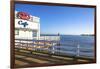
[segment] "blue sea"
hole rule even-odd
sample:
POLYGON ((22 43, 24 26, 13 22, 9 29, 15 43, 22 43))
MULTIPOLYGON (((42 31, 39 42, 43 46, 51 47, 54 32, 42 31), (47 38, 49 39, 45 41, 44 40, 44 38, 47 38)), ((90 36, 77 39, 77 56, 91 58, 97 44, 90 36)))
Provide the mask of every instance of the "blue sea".
POLYGON ((60 35, 60 46, 54 46, 54 50, 53 50, 55 54, 59 49, 60 53, 61 53, 65 55, 74 55, 84 57, 94 58, 94 45, 95 47, 94 40, 94 36, 89 36, 75 35, 60 35))

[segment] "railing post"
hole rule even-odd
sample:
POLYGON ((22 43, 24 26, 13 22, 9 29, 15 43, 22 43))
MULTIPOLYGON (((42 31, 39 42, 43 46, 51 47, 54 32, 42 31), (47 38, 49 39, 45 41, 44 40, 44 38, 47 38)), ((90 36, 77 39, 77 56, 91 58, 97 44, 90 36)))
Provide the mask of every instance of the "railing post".
POLYGON ((53 51, 55 50, 52 42, 52 54, 56 53, 53 51))
POLYGON ((28 49, 28 37, 27 39, 27 51, 28 49))
POLYGON ((44 38, 44 45, 45 47, 45 43, 46 39, 45 41, 45 35, 44 38))
POLYGON ((58 55, 60 55, 60 34, 58 32, 58 38, 59 36, 58 40, 59 38, 58 43, 57 45, 59 46, 59 51, 58 55))
POLYGON ((20 39, 20 45, 18 47, 18 52, 19 52, 22 45, 22 41, 20 39))
POLYGON ((80 56, 80 47, 79 43, 77 43, 76 54, 76 56, 74 56, 74 61, 76 62, 77 61, 79 56, 80 56))
POLYGON ((77 48, 77 56, 79 56, 79 55, 80 49, 79 51, 80 45, 78 43, 77 48))

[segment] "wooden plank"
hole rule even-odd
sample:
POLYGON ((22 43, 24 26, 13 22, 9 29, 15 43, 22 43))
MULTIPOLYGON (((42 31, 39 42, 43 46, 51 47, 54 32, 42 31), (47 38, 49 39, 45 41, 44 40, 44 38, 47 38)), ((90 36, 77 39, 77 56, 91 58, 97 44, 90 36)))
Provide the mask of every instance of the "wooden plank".
POLYGON ((18 65, 28 65, 28 63, 18 60, 15 60, 15 64, 18 65))
POLYGON ((33 61, 39 63, 49 63, 49 61, 43 60, 42 60, 35 58, 28 57, 24 59, 27 59, 25 60, 33 61))

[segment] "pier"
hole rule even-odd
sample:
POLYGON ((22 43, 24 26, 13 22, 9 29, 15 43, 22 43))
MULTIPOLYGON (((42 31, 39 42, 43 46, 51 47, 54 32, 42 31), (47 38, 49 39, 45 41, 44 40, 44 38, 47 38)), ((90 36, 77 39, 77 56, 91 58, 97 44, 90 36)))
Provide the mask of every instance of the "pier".
MULTIPOLYGON (((45 29, 44 30, 47 32, 43 33, 44 32, 40 30, 41 23, 40 18, 40 16, 35 16, 32 14, 27 13, 29 12, 23 12, 15 10, 15 18, 14 23, 15 23, 14 40, 14 51, 15 67, 18 68, 25 67, 29 67, 33 66, 35 67, 44 66, 63 65, 78 64, 91 63, 95 62, 95 54, 94 39, 93 42, 88 42, 88 41, 92 40, 90 38, 87 42, 87 39, 85 40, 84 38, 78 37, 79 35, 78 36, 74 34, 73 29, 69 30, 70 29, 66 28, 67 29, 66 31, 62 31, 62 30, 66 30, 62 27, 65 25, 65 23, 63 24, 61 21, 60 23, 62 23, 60 27, 60 24, 58 26, 58 22, 53 22, 56 23, 57 23, 57 26, 52 27, 54 25, 50 21, 46 23, 49 23, 50 23, 51 27, 50 27, 51 31, 48 31, 47 29, 49 25, 47 27, 44 25, 45 23, 44 21, 42 24, 43 24, 45 29), (72 31, 72 36, 71 34, 68 38, 67 36, 68 35, 63 33, 67 33, 70 34, 72 31), (55 32, 55 34, 52 34, 53 33, 52 30, 53 30, 56 29, 55 32), (60 36, 62 37, 61 39, 60 36), (61 33, 61 35, 59 34, 61 33), (51 29, 52 28, 54 29, 51 29), (51 33, 51 36, 50 34, 51 33)), ((78 30, 77 33, 80 33, 78 30)), ((78 25, 80 25, 79 23, 78 25)), ((71 24, 70 26, 72 26, 71 24)), ((66 24, 67 25, 67 22, 66 24)), ((43 30, 42 28, 41 29, 43 30)))
POLYGON ((78 45, 76 50, 74 50, 72 51, 76 53, 75 54, 71 53, 67 53, 67 49, 66 52, 66 54, 62 49, 63 47, 60 43, 59 45, 59 41, 55 40, 33 40, 29 39, 31 40, 27 39, 29 40, 25 39, 15 39, 15 66, 18 67, 30 66, 31 65, 35 67, 39 66, 43 66, 58 65, 63 65, 67 64, 65 65, 74 64, 89 63, 94 62, 94 58, 86 56, 87 55, 81 56, 80 55, 79 51, 89 51, 89 49, 80 49, 79 46, 80 45, 78 45))

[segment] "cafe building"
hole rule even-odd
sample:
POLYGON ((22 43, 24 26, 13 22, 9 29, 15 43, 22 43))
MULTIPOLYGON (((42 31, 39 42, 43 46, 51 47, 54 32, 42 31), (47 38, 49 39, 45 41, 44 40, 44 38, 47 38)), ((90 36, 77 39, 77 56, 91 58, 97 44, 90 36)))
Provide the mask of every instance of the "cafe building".
POLYGON ((31 15, 26 12, 21 12, 15 11, 15 25, 14 23, 15 27, 15 39, 39 39, 40 37, 40 18, 36 16, 31 15))

